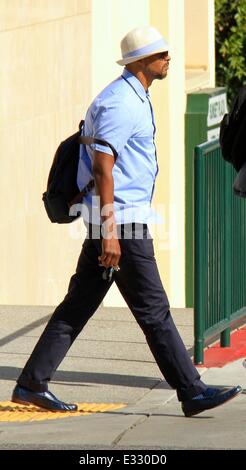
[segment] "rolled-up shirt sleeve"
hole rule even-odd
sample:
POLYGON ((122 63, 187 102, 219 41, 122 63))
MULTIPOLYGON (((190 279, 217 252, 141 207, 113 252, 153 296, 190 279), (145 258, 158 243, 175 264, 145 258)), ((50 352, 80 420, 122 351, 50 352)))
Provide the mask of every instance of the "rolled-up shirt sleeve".
MULTIPOLYGON (((131 137, 133 128, 133 122, 130 110, 125 103, 117 100, 107 106, 104 101, 103 106, 99 103, 95 108, 93 114, 93 137, 106 141, 112 145, 118 154, 120 154, 125 146, 129 138, 131 137)), ((97 144, 93 144, 91 148, 108 154, 113 155, 113 151, 109 147, 97 144)))

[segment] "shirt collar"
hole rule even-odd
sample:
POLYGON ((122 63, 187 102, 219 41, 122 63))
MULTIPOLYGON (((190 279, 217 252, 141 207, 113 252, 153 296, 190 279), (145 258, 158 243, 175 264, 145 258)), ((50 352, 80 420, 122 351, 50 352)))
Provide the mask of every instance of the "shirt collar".
POLYGON ((130 72, 125 68, 122 74, 122 75, 129 83, 139 97, 142 101, 146 101, 147 97, 147 96, 149 96, 148 90, 146 93, 146 91, 141 83, 137 78, 137 77, 130 72))

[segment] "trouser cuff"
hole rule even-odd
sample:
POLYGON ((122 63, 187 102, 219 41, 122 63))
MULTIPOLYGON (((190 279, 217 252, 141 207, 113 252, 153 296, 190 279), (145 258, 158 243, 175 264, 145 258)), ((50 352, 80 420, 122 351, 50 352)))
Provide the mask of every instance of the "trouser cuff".
POLYGON ((177 396, 179 401, 186 401, 190 400, 196 396, 202 393, 207 389, 207 385, 203 383, 203 382, 199 380, 199 382, 192 384, 189 388, 185 388, 177 390, 177 396))
POLYGON ((43 392, 48 391, 48 387, 47 382, 39 383, 41 382, 36 382, 22 375, 18 378, 17 383, 20 386, 26 388, 31 391, 36 392, 43 392))

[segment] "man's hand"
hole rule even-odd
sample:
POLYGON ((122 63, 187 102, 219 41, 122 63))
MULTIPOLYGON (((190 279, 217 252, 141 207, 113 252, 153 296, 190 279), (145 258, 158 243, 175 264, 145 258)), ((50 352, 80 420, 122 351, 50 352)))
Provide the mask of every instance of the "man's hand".
POLYGON ((114 267, 118 266, 119 260, 121 255, 121 251, 119 241, 117 237, 117 228, 114 215, 114 182, 112 173, 114 162, 113 156, 104 153, 96 150, 93 153, 93 172, 95 180, 96 194, 100 196, 100 202, 102 226, 102 254, 98 258, 100 263, 106 268, 114 267))
POLYGON ((101 256, 98 257, 99 261, 103 266, 107 268, 111 267, 118 266, 121 254, 121 250, 120 246, 119 241, 117 238, 113 238, 107 239, 103 238, 102 243, 102 252, 101 256))

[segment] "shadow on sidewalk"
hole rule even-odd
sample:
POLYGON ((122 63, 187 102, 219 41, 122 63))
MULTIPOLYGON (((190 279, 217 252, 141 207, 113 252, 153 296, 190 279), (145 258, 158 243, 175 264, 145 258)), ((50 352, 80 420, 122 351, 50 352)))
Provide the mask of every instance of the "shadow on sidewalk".
MULTIPOLYGON (((170 389, 169 385, 164 381, 159 378, 130 375, 116 374, 91 372, 65 371, 61 370, 56 372, 52 381, 54 383, 61 383, 64 385, 76 385, 87 384, 85 385, 92 384, 117 385, 129 387, 144 388, 151 389, 154 387, 161 385, 161 388, 166 389, 170 389)), ((2 380, 11 380, 15 381, 21 373, 21 368, 6 366, 2 366, 0 369, 0 375, 2 380)))

